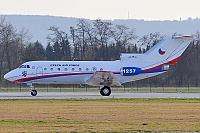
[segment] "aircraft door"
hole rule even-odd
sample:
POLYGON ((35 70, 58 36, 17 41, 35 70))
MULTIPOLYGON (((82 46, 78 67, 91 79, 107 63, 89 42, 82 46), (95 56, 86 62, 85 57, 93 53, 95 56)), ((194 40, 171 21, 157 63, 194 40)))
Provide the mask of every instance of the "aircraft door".
POLYGON ((36 76, 42 76, 43 74, 43 68, 41 67, 37 67, 36 72, 36 76))

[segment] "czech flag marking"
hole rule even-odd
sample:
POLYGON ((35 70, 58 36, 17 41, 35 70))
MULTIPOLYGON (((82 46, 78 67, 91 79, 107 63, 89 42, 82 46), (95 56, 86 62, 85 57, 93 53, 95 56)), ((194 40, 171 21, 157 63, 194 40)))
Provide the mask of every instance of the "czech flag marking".
POLYGON ((158 51, 160 55, 164 55, 165 54, 165 50, 162 48, 161 47, 158 51))

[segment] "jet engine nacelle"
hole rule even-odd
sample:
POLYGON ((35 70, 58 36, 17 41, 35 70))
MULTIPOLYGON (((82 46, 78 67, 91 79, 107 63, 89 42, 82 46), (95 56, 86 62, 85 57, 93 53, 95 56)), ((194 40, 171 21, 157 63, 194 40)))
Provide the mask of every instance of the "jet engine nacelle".
POLYGON ((165 64, 162 66, 162 70, 164 71, 168 71, 169 69, 169 65, 165 64))
POLYGON ((142 71, 142 69, 137 67, 123 67, 121 73, 123 76, 133 76, 141 73, 142 71))

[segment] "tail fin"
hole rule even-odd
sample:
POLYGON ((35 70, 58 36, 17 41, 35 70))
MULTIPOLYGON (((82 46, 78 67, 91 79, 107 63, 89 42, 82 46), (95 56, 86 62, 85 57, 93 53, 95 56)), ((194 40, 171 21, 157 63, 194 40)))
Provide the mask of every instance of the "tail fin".
POLYGON ((175 36, 169 37, 169 36, 165 38, 155 45, 149 50, 145 53, 144 54, 148 56, 148 62, 163 62, 163 63, 171 65, 176 63, 179 58, 189 45, 193 38, 193 37, 189 35, 184 35, 186 36, 175 36))

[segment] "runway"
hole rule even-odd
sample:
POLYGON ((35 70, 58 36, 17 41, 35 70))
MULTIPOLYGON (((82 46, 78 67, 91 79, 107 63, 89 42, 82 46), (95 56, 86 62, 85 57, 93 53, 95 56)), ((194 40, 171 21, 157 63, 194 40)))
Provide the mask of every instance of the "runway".
POLYGON ((110 96, 106 97, 101 96, 98 92, 55 92, 57 93, 51 92, 39 92, 37 96, 34 97, 29 94, 31 93, 27 92, 23 93, 22 92, 20 93, 0 93, 0 99, 96 99, 115 98, 200 98, 200 93, 112 93, 110 96))

